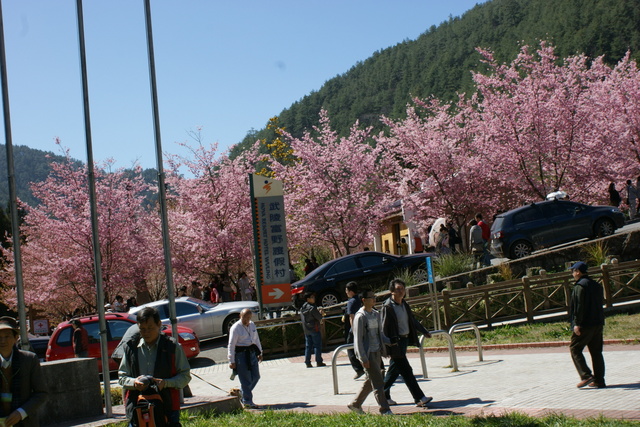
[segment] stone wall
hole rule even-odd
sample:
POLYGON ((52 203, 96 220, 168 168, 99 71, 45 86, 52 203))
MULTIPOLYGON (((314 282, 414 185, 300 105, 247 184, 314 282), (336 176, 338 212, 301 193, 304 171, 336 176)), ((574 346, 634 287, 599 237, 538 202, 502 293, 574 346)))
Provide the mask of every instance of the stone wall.
POLYGON ((39 409, 40 425, 47 425, 69 421, 75 419, 99 415, 103 413, 102 401, 100 389, 101 385, 96 360, 91 358, 76 358, 42 363, 42 371, 49 388, 49 397, 46 404, 39 409))

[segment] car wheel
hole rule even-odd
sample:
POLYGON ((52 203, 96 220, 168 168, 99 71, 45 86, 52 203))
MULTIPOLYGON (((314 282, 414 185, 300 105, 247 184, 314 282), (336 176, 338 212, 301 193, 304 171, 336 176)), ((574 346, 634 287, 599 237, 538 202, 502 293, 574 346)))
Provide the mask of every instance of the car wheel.
POLYGON ((519 240, 514 243, 511 248, 511 259, 517 259, 528 256, 532 253, 533 249, 530 243, 524 240, 519 240))
POLYGON ((595 237, 603 237, 608 236, 613 234, 615 230, 615 226, 610 220, 606 219, 601 219, 596 222, 594 227, 595 237))
POLYGON ((230 329, 233 325, 234 324, 240 320, 239 313, 235 313, 230 315, 226 318, 225 319, 223 323, 223 334, 227 335, 228 334, 230 329))
POLYGON ((424 269, 417 269, 412 273, 412 277, 414 281, 414 284, 419 284, 428 282, 428 274, 426 270, 424 269))
POLYGON ((318 301, 320 306, 325 307, 336 305, 340 303, 341 302, 340 298, 336 292, 332 291, 326 291, 319 295, 318 301))

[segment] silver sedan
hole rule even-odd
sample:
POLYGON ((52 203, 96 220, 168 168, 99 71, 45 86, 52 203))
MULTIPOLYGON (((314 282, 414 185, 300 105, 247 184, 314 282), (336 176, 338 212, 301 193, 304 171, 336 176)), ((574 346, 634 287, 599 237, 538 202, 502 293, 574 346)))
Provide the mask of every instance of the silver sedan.
MULTIPOLYGON (((239 313, 245 308, 249 308, 256 314, 259 309, 258 303, 254 301, 240 301, 217 303, 212 303, 191 297, 180 297, 176 299, 176 313, 178 324, 193 329, 200 340, 208 339, 222 336, 227 334, 230 328, 239 318, 239 313)), ((170 326, 169 313, 169 301, 165 299, 148 303, 131 309, 130 313, 135 313, 145 307, 155 307, 159 312, 162 323, 170 326)))

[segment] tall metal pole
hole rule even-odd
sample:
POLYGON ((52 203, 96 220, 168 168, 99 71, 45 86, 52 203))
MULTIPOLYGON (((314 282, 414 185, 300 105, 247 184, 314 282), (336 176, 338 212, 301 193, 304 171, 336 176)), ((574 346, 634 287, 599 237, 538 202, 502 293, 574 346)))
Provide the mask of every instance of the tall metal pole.
POLYGON ((14 268, 18 308, 21 343, 22 349, 29 349, 26 318, 26 313, 23 284, 19 221, 17 206, 17 199, 14 168, 10 113, 6 63, 4 32, 2 10, 2 4, 0 0, 0 74, 2 82, 2 94, 4 123, 8 172, 8 178, 10 201, 10 211, 14 259, 14 268))
POLYGON ((107 342, 107 330, 104 309, 104 299, 101 264, 98 221, 95 182, 94 163, 92 149, 92 143, 88 89, 88 83, 86 61, 83 17, 82 0, 76 0, 81 72, 83 96, 86 145, 89 194, 91 217, 93 252, 94 256, 94 269, 100 332, 102 366, 106 416, 110 418, 112 414, 109 374, 109 357, 107 342))
POLYGON ((169 304, 169 311, 173 337, 178 340, 174 287, 172 269, 168 219, 167 210, 166 199, 165 176, 163 168, 163 156, 161 140, 158 103, 156 77, 150 5, 150 0, 144 0, 147 37, 149 69, 152 100, 156 154, 158 177, 159 197, 162 231, 166 281, 169 304))

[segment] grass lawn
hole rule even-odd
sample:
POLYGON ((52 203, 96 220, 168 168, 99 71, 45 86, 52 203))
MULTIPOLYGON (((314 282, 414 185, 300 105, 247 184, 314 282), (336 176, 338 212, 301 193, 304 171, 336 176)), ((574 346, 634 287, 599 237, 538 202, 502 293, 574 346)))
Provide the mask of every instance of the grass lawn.
MULTIPOLYGON (((182 413, 181 423, 185 427, 207 427, 211 426, 240 427, 250 426, 255 427, 337 427, 363 425, 369 427, 424 426, 443 427, 447 426, 476 427, 488 426, 495 427, 503 426, 516 427, 537 427, 550 426, 557 427, 590 426, 640 426, 640 421, 627 421, 603 418, 579 419, 558 415, 536 418, 516 413, 501 416, 477 417, 471 418, 460 416, 444 416, 436 417, 428 414, 424 415, 417 414, 411 415, 385 416, 370 414, 361 415, 355 414, 318 415, 302 413, 264 411, 266 412, 244 412, 220 415, 210 414, 192 416, 182 413)), ((127 423, 120 423, 119 426, 125 427, 127 423)))
MULTIPOLYGON (((552 323, 542 323, 500 326, 489 329, 480 329, 483 345, 537 342, 562 341, 569 341, 571 336, 570 326, 568 322, 556 322, 552 323)), ((635 339, 636 344, 640 343, 640 314, 619 314, 605 318, 604 339, 635 339)), ((453 337, 456 346, 476 345, 475 333, 471 331, 456 332, 453 337)), ((447 343, 443 337, 436 336, 425 342, 425 346, 434 347, 446 347, 447 343)))

